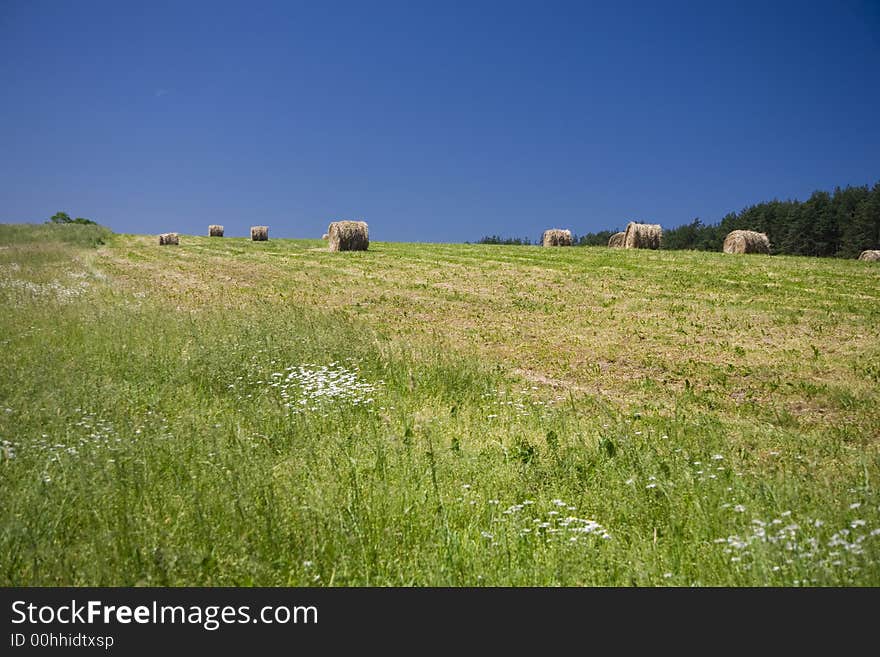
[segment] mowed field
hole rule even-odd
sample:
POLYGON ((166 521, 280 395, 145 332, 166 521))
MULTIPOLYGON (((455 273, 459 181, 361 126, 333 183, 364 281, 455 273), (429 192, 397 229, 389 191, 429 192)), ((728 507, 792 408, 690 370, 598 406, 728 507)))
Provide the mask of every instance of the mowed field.
POLYGON ((880 585, 880 265, 860 261, 589 248, 372 243, 368 252, 329 254, 323 241, 181 236, 181 246, 158 246, 155 236, 103 235, 93 226, 0 226, 0 585, 495 585, 780 586, 880 585))

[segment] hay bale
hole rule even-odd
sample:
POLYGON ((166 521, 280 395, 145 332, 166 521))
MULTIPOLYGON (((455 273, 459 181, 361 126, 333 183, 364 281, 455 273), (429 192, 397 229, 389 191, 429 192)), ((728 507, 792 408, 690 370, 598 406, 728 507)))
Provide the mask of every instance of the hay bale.
POLYGON ((330 224, 328 228, 328 233, 329 251, 333 252, 338 251, 344 251, 367 250, 369 245, 368 230, 368 223, 361 221, 338 221, 330 224))
POLYGON ((321 240, 327 240, 329 239, 329 235, 326 233, 325 232, 322 236, 321 240))
POLYGON ((571 231, 566 229, 547 229, 542 235, 542 246, 546 247, 557 246, 572 246, 572 238, 571 231))
POLYGON ((224 237, 224 226, 220 225, 209 225, 209 237, 224 237))
POLYGON ((654 224, 646 224, 634 222, 629 222, 626 229, 623 240, 623 247, 629 249, 633 248, 646 249, 659 249, 662 238, 662 229, 660 225, 654 224))
POLYGON ((268 226, 252 226, 250 230, 251 230, 251 239, 254 241, 268 241, 268 226))
POLYGON ((179 245, 179 238, 177 233, 165 233, 159 235, 159 245, 179 245))
POLYGON ((863 261, 880 261, 880 250, 863 250, 858 259, 858 260, 863 261))
POLYGON ((727 235, 723 244, 723 252, 728 253, 735 254, 756 253, 770 255, 770 242, 768 236, 764 233, 746 230, 734 230, 727 235))
POLYGON ((623 248, 624 244, 625 232, 616 232, 609 238, 608 245, 609 248, 623 248))

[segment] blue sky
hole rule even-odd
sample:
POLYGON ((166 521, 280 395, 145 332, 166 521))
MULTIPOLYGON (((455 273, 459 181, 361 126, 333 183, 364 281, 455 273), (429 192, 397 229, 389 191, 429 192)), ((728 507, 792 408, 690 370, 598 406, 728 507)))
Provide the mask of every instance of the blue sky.
POLYGON ((763 199, 807 197, 813 190, 880 181, 880 3, 851 1, 819 3, 359 2, 51 2, 0 0, 0 221, 42 221, 58 210, 97 220, 119 232, 204 234, 209 223, 225 224, 228 234, 245 235, 250 224, 268 224, 271 237, 319 237, 331 219, 365 219, 373 239, 400 241, 473 241, 485 234, 537 237, 545 227, 568 227, 578 233, 622 226, 632 219, 677 226, 698 216, 708 223, 763 199))

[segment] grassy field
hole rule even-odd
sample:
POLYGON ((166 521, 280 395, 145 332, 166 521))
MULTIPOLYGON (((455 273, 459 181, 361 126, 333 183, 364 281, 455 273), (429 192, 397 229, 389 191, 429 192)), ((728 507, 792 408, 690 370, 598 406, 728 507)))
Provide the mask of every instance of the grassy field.
POLYGON ((4 585, 673 585, 880 585, 880 266, 857 261, 630 250, 379 243, 360 253, 329 253, 321 240, 251 240, 182 236, 180 247, 159 247, 154 237, 107 234, 92 226, 0 226, 0 582, 4 585))

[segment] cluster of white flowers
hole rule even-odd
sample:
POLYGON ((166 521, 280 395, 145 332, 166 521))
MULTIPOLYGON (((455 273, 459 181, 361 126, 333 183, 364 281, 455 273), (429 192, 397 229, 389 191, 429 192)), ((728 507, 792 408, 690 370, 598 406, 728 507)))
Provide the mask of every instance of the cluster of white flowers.
MULTIPOLYGON (((533 500, 527 499, 509 506, 493 518, 493 522, 501 528, 506 526, 513 535, 521 538, 534 537, 544 539, 548 544, 556 541, 572 543, 578 543, 593 537, 610 540, 611 534, 601 524, 592 519, 575 516, 576 507, 560 499, 555 499, 550 502, 550 508, 541 513, 537 509, 542 508, 533 500)), ((483 537, 491 541, 491 545, 498 545, 495 534, 488 532, 482 532, 483 537)), ((490 505, 497 508, 498 500, 489 500, 490 505)))
POLYGON ((497 418, 503 414, 506 417, 527 417, 540 414, 558 402, 566 398, 560 395, 546 400, 534 398, 534 393, 540 389, 536 386, 513 392, 519 395, 512 399, 506 398, 506 393, 503 389, 495 393, 487 393, 483 395, 483 399, 488 399, 490 405, 497 406, 499 412, 489 414, 485 417, 489 419, 497 418))
POLYGON ((5 439, 0 441, 0 460, 4 460, 8 461, 15 458, 15 451, 16 443, 5 439))
POLYGON ((65 273, 71 278, 76 279, 83 279, 92 278, 98 280, 106 280, 107 276, 103 271, 92 269, 89 271, 69 270, 65 273))
POLYGON ((739 561, 741 557, 734 552, 743 550, 755 543, 780 544, 784 546, 786 550, 794 551, 799 549, 798 534, 800 527, 797 523, 791 523, 785 524, 784 518, 788 518, 791 513, 787 513, 782 517, 774 519, 768 523, 758 519, 753 520, 749 532, 743 537, 733 535, 715 540, 716 543, 726 544, 724 553, 734 555, 732 559, 739 561))
MULTIPOLYGON (((791 511, 786 511, 769 521, 753 519, 747 532, 715 539, 714 543, 724 545, 723 552, 729 556, 731 563, 741 563, 744 569, 750 569, 754 556, 754 546, 765 546, 762 550, 766 552, 766 546, 774 546, 779 550, 780 563, 773 567, 773 572, 780 572, 797 561, 815 564, 827 570, 848 566, 848 571, 855 572, 860 568, 851 558, 868 555, 864 545, 868 541, 880 536, 880 527, 868 531, 866 520, 859 518, 849 521, 848 526, 833 533, 827 540, 823 541, 817 532, 827 523, 820 519, 808 520, 805 527, 791 520, 791 511)), ((850 506, 851 510, 859 509, 860 504, 856 503, 850 506)), ((743 512, 745 507, 737 505, 743 512)))
POLYGON ((75 286, 67 287, 56 281, 52 281, 45 283, 39 283, 13 278, 1 278, 0 287, 36 298, 54 297, 58 301, 63 302, 80 296, 89 290, 89 285, 88 281, 81 281, 75 286))
POLYGON ((374 403, 374 394, 385 382, 381 380, 373 383, 362 380, 355 366, 346 367, 337 362, 333 362, 327 365, 305 364, 287 367, 282 371, 271 373, 266 380, 256 380, 255 385, 264 385, 271 389, 276 389, 281 397, 283 405, 294 413, 325 410, 329 405, 344 404, 355 406, 368 406, 374 403))
MULTIPOLYGON (((844 528, 833 534, 827 543, 828 548, 836 549, 842 549, 843 551, 853 555, 861 555, 866 553, 863 544, 866 539, 877 536, 880 531, 876 529, 866 534, 857 534, 849 528, 844 528)), ((865 526, 867 522, 860 519, 852 522, 850 525, 853 529, 865 526)), ((836 559, 839 555, 839 553, 832 552, 828 554, 832 559, 836 559)), ((840 563, 832 562, 832 565, 841 565, 840 563)))
POLYGON ((112 449, 124 441, 118 436, 112 423, 98 418, 93 413, 84 413, 79 421, 72 424, 79 429, 82 435, 67 443, 53 442, 47 434, 43 434, 34 442, 33 447, 38 450, 48 453, 50 462, 58 462, 63 455, 78 456, 85 450, 110 448, 112 449))
MULTIPOLYGON (((673 458, 683 465, 689 468, 694 482, 711 486, 717 485, 729 477, 739 477, 743 475, 725 464, 725 457, 721 454, 715 453, 708 457, 708 462, 697 460, 691 460, 691 455, 680 446, 672 450, 673 458)), ((661 480, 655 475, 650 475, 645 478, 633 475, 622 481, 625 485, 639 487, 657 494, 661 491, 670 492, 681 484, 669 476, 668 471, 661 480)), ((625 445, 630 439, 629 435, 625 434, 615 437, 615 443, 625 445)), ((661 433, 659 440, 669 440, 669 436, 661 433)), ((732 508, 732 503, 721 504, 721 508, 732 508)), ((643 431, 633 431, 632 435, 643 435, 643 431)), ((655 435, 652 429, 648 429, 649 434, 655 435)), ((737 506, 736 511, 745 510, 737 506)), ((610 428, 607 424, 602 428, 610 428)), ((728 488, 728 493, 733 489, 728 488)))
POLYGON ((115 436, 115 431, 111 423, 96 419, 93 415, 86 413, 74 426, 84 429, 89 433, 67 443, 53 442, 47 434, 43 434, 28 447, 48 455, 47 469, 40 474, 43 483, 51 483, 52 478, 48 470, 52 464, 61 462, 63 458, 78 458, 86 451, 93 447, 102 448, 107 447, 114 443, 118 443, 122 440, 115 436))
POLYGON ((727 468, 719 462, 724 461, 724 456, 720 454, 714 454, 709 458, 717 464, 707 463, 697 460, 690 463, 693 468, 693 473, 696 481, 703 483, 713 480, 717 480, 719 473, 725 472, 727 468))

